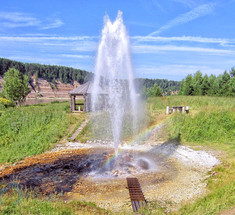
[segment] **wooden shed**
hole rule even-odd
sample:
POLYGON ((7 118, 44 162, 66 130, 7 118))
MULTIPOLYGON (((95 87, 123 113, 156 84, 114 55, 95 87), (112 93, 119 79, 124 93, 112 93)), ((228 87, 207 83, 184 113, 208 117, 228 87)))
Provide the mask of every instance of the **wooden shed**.
MULTIPOLYGON (((92 87, 93 83, 89 81, 85 83, 72 90, 69 92, 71 101, 70 107, 72 112, 79 111, 83 111, 90 112, 91 110, 91 101, 92 87), (77 99, 76 101, 76 97, 80 97, 77 99), (81 98, 83 101, 85 102, 81 102, 81 98)), ((103 89, 99 88, 96 93, 99 99, 100 104, 99 105, 98 109, 104 109, 104 107, 107 107, 106 96, 109 94, 103 89)))
POLYGON ((86 82, 86 83, 81 85, 74 89, 69 92, 70 96, 71 104, 70 102, 70 107, 72 112, 77 111, 84 111, 88 112, 91 111, 91 106, 90 102, 91 98, 91 82, 86 82), (79 97, 80 102, 77 102, 76 97, 79 97), (81 99, 85 101, 83 102, 81 102, 81 99))

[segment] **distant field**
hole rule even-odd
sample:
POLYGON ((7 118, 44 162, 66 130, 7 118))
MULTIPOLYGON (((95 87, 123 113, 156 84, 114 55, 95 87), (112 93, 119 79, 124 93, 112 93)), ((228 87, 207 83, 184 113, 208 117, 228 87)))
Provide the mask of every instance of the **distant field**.
POLYGON ((68 98, 36 98, 38 99, 31 98, 27 98, 25 102, 24 101, 23 105, 30 105, 41 104, 50 103, 55 101, 64 102, 68 102, 71 100, 68 98))
POLYGON ((219 97, 199 96, 169 96, 167 97, 152 97, 148 99, 148 104, 147 102, 150 111, 154 111, 165 110, 167 105, 168 106, 190 106, 191 111, 189 111, 194 113, 194 112, 199 110, 201 111, 206 110, 204 111, 209 111, 228 110, 235 111, 235 97, 219 97))

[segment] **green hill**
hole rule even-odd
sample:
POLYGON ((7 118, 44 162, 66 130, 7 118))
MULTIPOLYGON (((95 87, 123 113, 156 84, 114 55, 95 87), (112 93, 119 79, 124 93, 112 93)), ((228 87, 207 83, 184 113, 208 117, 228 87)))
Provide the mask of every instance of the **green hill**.
MULTIPOLYGON (((3 76, 5 72, 7 72, 9 68, 13 67, 20 71, 21 73, 26 74, 30 77, 33 75, 36 75, 36 78, 42 78, 46 80, 55 84, 58 79, 63 83, 67 84, 68 83, 72 83, 76 81, 81 84, 82 84, 89 80, 93 77, 93 73, 83 70, 70 67, 54 65, 47 65, 35 63, 24 63, 4 58, 0 58, 0 76, 3 76)), ((148 88, 153 86, 156 83, 161 87, 164 92, 174 91, 178 91, 180 87, 180 81, 170 81, 166 79, 151 79, 139 78, 135 80, 135 82, 138 90, 140 91, 144 87, 148 88)))
POLYGON ((73 81, 77 81, 81 84, 82 84, 88 80, 89 80, 92 75, 92 73, 84 70, 77 69, 70 67, 61 66, 55 65, 46 65, 34 63, 24 63, 7 59, 3 58, 0 58, 0 76, 3 76, 5 72, 7 72, 9 68, 15 68, 20 71, 20 72, 29 76, 36 75, 37 78, 42 78, 48 81, 49 82, 56 83, 57 78, 58 79, 63 83, 73 83, 73 81))

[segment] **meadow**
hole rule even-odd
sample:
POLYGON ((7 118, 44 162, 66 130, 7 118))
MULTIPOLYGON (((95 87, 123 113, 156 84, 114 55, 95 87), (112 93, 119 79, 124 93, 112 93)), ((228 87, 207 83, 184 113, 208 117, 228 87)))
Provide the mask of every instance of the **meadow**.
MULTIPOLYGON (((190 106, 190 110, 189 114, 171 114, 171 115, 167 122, 166 134, 168 139, 178 139, 182 145, 190 145, 196 149, 198 148, 215 152, 220 160, 221 164, 208 173, 207 184, 208 194, 202 198, 197 199, 194 203, 185 203, 179 211, 171 214, 193 214, 197 215, 201 214, 205 215, 214 214, 219 214, 221 211, 226 210, 235 206, 235 98, 230 97, 226 98, 222 97, 190 96, 170 96, 172 97, 158 98, 150 98, 148 101, 148 109, 153 116, 164 112, 166 106, 190 106)), ((155 205, 155 207, 149 208, 143 211, 146 214, 164 214, 164 210, 155 205)))
MULTIPOLYGON (((235 102, 235 98, 212 97, 198 96, 171 96, 169 97, 157 97, 149 98, 146 104, 148 112, 148 117, 152 119, 149 123, 155 124, 163 120, 168 125, 165 129, 165 139, 178 139, 182 145, 188 145, 196 149, 213 151, 221 161, 221 164, 208 173, 207 186, 208 194, 194 202, 187 202, 183 203, 181 209, 177 212, 173 212, 168 214, 218 214, 222 211, 235 207, 235 102), (189 114, 177 114, 165 115, 166 106, 181 105, 190 106, 189 114)), ((73 131, 77 128, 87 115, 72 115, 69 110, 69 103, 54 103, 56 104, 37 105, 6 109, 0 117, 0 163, 13 162, 23 159, 24 157, 42 153, 50 149, 62 139, 70 136, 73 131)), ((55 197, 46 198, 38 196, 27 196, 18 204, 14 204, 18 194, 13 192, 2 195, 3 202, 0 206, 0 214, 116 214, 96 207, 93 203, 73 202, 64 204, 64 202, 55 197)), ((158 203, 151 203, 148 208, 142 210, 143 214, 165 214, 165 209, 160 207, 158 203)), ((92 137, 89 123, 78 137, 84 140, 84 141, 92 137)), ((118 214, 128 214, 123 211, 118 214)))
POLYGON ((0 117, 0 163, 13 162, 18 161, 26 157, 42 153, 52 148, 60 140, 66 135, 71 125, 77 123, 77 119, 70 114, 69 103, 58 103, 24 106, 16 108, 8 108, 2 112, 2 114, 0 117))
POLYGON ((155 98, 150 98, 147 103, 149 112, 152 116, 160 114, 165 112, 166 106, 190 106, 190 114, 172 114, 168 122, 169 126, 167 131, 168 135, 168 139, 172 139, 176 138, 180 136, 182 142, 192 143, 198 143, 204 145, 208 144, 210 145, 212 144, 220 146, 225 145, 229 145, 230 148, 235 150, 235 98, 216 97, 188 96, 170 96, 172 97, 155 98))

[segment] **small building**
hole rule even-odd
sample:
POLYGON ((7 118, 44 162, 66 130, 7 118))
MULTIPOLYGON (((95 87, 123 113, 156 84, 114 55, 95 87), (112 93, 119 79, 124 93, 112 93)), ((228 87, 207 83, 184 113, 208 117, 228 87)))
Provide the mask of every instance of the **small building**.
MULTIPOLYGON (((71 100, 70 107, 72 112, 79 111, 91 112, 91 101, 92 87, 93 83, 89 81, 85 83, 72 90, 69 92, 70 96, 70 102, 71 100)), ((98 91, 97 93, 96 91, 97 96, 99 96, 99 100, 101 104, 98 105, 100 105, 99 108, 102 109, 107 106, 106 102, 107 103, 105 98, 108 93, 103 90, 104 89, 99 88, 98 91)))
POLYGON ((86 83, 81 85, 74 89, 69 92, 70 96, 70 107, 72 112, 77 111, 84 111, 88 112, 91 111, 91 82, 86 82, 86 83), (76 101, 76 97, 80 97, 77 99, 76 101), (83 103, 82 101, 83 99, 83 103))

